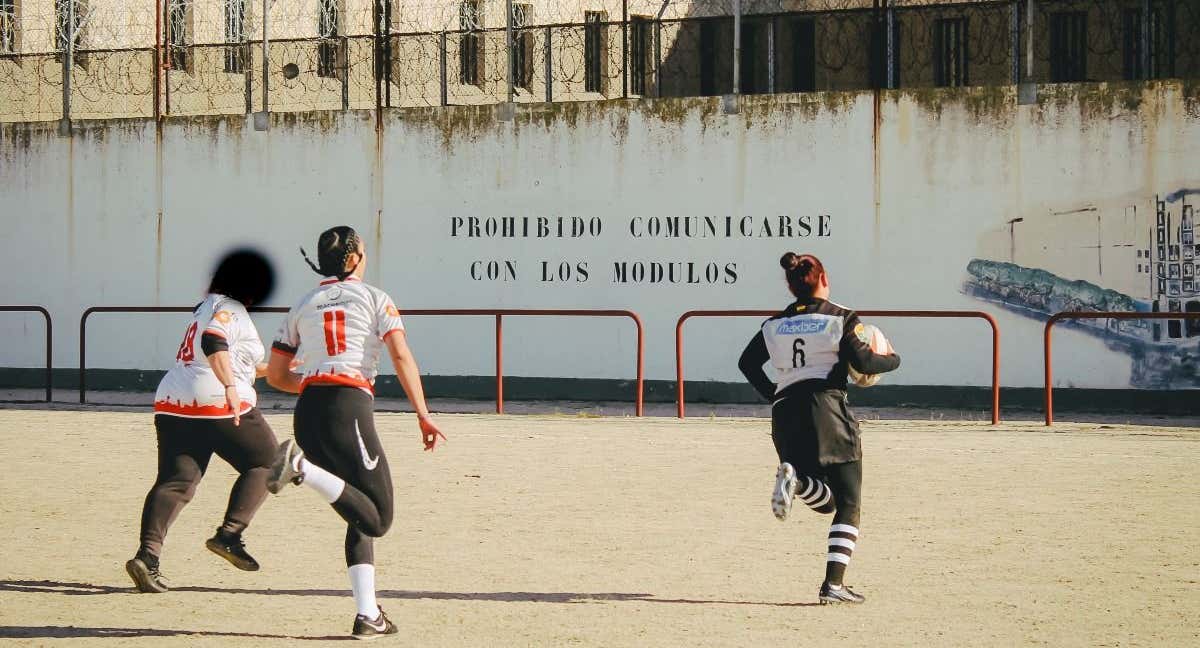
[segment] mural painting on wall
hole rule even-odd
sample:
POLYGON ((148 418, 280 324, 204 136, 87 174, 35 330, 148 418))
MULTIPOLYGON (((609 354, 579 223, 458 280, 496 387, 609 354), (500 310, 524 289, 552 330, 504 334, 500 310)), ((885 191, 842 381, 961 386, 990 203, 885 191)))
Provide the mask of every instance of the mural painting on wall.
MULTIPOLYGON (((1067 211, 1014 219, 992 234, 982 253, 992 258, 975 258, 968 262, 964 293, 1020 314, 1044 321, 1053 312, 1068 311, 1200 312, 1200 241, 1197 237, 1196 189, 1183 189, 1149 200, 1149 214, 1136 203, 1099 207, 1091 205, 1067 211)), ((1131 387, 1154 389, 1200 388, 1200 319, 1069 321, 1063 324, 1103 339, 1110 348, 1128 354, 1132 360, 1131 387)))

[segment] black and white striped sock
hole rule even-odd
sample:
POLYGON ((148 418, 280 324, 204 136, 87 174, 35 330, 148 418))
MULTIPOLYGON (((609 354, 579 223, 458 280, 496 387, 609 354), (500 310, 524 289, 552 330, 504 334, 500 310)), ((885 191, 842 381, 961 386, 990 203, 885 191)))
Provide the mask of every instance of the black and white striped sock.
POLYGON ((828 513, 834 511, 833 495, 827 484, 820 480, 807 476, 801 476, 797 478, 796 496, 810 508, 819 513, 828 513))
POLYGON ((831 526, 828 539, 826 582, 833 585, 841 585, 844 574, 856 545, 860 529, 852 525, 835 523, 831 526))

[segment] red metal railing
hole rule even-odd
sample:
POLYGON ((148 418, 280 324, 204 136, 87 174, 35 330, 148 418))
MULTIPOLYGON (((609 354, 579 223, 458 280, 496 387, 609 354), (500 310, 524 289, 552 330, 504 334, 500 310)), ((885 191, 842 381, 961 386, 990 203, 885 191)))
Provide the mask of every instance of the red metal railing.
POLYGON ((48 311, 44 307, 38 306, 15 305, 13 306, 0 306, 0 312, 33 312, 40 313, 45 321, 45 345, 46 349, 45 362, 45 402, 51 402, 53 385, 52 378, 52 342, 53 336, 52 319, 48 311))
POLYGON ((1055 313, 1047 320, 1044 330, 1045 407, 1045 425, 1050 427, 1053 423, 1052 342, 1052 329, 1057 322, 1064 320, 1093 319, 1107 319, 1130 320, 1157 319, 1163 320, 1182 319, 1200 319, 1200 312, 1128 312, 1071 311, 1055 313))
MULTIPOLYGON (((865 317, 961 318, 974 318, 986 320, 992 329, 992 425, 1000 423, 999 369, 1000 334, 998 324, 992 315, 981 311, 859 310, 858 315, 865 317)), ((680 316, 676 328, 676 373, 678 418, 685 418, 683 351, 683 325, 689 319, 696 317, 738 317, 745 316, 770 317, 779 314, 779 309, 773 310, 703 310, 689 311, 680 316)))
MULTIPOLYGON (((634 321, 637 333, 635 412, 637 416, 643 416, 644 376, 644 328, 641 318, 636 313, 626 310, 542 309, 411 309, 399 311, 404 316, 493 316, 495 320, 496 348, 496 413, 503 413, 503 342, 502 329, 504 316, 561 316, 584 317, 628 317, 634 321)), ((121 306, 117 307, 93 307, 84 311, 80 321, 80 352, 79 369, 80 403, 86 402, 86 326, 89 316, 94 313, 159 313, 192 312, 194 307, 138 306, 121 306)), ((282 307, 254 307, 250 312, 286 313, 289 309, 282 307)))

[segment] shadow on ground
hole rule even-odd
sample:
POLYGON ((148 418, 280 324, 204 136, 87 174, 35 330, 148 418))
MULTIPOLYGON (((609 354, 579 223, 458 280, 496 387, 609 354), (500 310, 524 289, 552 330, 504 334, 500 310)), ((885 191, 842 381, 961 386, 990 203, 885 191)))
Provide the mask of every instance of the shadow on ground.
MULTIPOLYGON (((377 595, 382 599, 553 603, 566 604, 617 602, 636 602, 711 605, 741 605, 787 607, 803 607, 820 605, 815 602, 772 602, 714 599, 660 598, 648 593, 604 593, 546 592, 448 592, 413 590, 380 590, 377 595)), ((42 580, 0 580, 0 592, 14 592, 79 596, 138 593, 133 588, 85 583, 42 580)), ((197 586, 172 587, 171 592, 187 592, 281 596, 312 596, 345 597, 350 595, 349 590, 331 589, 263 589, 221 588, 197 586)), ((0 637, 15 636, 6 634, 11 628, 0 627, 0 637)))

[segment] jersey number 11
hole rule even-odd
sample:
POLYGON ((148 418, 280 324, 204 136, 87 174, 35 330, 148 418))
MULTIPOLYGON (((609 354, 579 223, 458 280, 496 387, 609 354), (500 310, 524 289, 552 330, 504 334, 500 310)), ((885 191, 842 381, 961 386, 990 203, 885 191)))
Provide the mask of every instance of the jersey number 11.
POLYGON ((345 311, 341 309, 324 311, 324 331, 327 348, 327 356, 333 357, 346 352, 345 315, 345 311))

